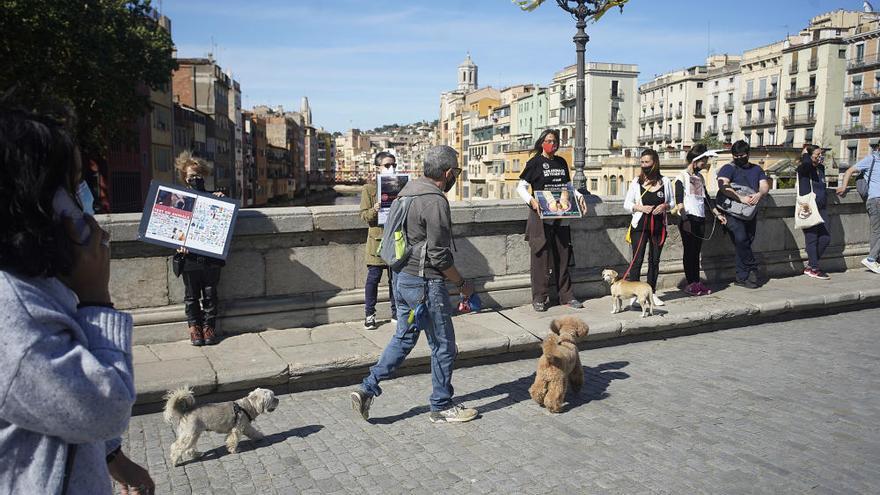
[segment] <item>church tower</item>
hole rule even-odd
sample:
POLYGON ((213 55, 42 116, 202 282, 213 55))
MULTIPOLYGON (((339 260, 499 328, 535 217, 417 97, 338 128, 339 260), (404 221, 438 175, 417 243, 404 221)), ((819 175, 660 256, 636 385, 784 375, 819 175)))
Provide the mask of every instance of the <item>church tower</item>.
POLYGON ((472 60, 468 51, 466 58, 458 68, 458 91, 470 92, 478 89, 478 67, 472 60))

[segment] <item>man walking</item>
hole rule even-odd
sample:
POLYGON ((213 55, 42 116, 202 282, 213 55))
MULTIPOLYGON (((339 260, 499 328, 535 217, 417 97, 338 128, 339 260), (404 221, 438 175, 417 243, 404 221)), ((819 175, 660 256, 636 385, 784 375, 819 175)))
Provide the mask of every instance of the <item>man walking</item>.
POLYGON ((874 273, 880 274, 880 145, 874 145, 873 149, 871 154, 846 170, 844 177, 836 191, 839 196, 844 196, 846 188, 853 174, 861 172, 864 176, 868 186, 866 206, 871 228, 869 250, 868 256, 861 263, 874 273))
MULTIPOLYGON (((732 145, 733 162, 722 167, 717 174, 720 192, 738 202, 757 207, 758 203, 768 194, 770 187, 769 180, 763 169, 759 166, 749 162, 750 146, 746 141, 740 140, 732 145), (730 184, 748 187, 755 192, 747 195, 740 195, 730 184)), ((736 276, 735 285, 753 289, 760 287, 761 283, 758 278, 758 265, 753 253, 752 246, 755 237, 757 222, 757 217, 746 220, 727 214, 726 230, 735 248, 736 276)))
POLYGON ((353 409, 367 421, 373 397, 381 395, 380 382, 391 377, 417 343, 420 331, 424 330, 431 350, 432 393, 430 397, 430 421, 436 423, 461 422, 469 421, 477 417, 477 411, 453 403, 452 371, 457 351, 453 323, 451 319, 452 306, 446 284, 447 280, 453 283, 464 297, 473 294, 473 286, 462 277, 454 265, 452 249, 452 225, 449 204, 444 194, 452 188, 462 169, 456 167, 458 153, 449 146, 436 146, 426 151, 423 176, 406 184, 398 197, 413 196, 406 220, 406 238, 414 253, 421 253, 425 245, 424 260, 420 254, 413 254, 401 271, 393 276, 397 313, 396 331, 380 357, 358 389, 350 393, 353 409), (410 312, 420 307, 425 316, 415 318, 411 324, 408 320, 410 312))
POLYGON ((376 180, 367 182, 363 187, 360 205, 360 218, 369 225, 367 237, 365 257, 367 265, 367 277, 365 283, 365 315, 364 328, 370 330, 378 328, 376 317, 376 307, 378 292, 378 287, 384 271, 388 273, 389 298, 391 307, 392 323, 396 322, 396 312, 391 271, 377 253, 384 230, 378 223, 378 215, 380 204, 377 195, 377 183, 380 175, 396 175, 396 159, 391 153, 383 151, 376 154, 374 161, 376 169, 376 180))

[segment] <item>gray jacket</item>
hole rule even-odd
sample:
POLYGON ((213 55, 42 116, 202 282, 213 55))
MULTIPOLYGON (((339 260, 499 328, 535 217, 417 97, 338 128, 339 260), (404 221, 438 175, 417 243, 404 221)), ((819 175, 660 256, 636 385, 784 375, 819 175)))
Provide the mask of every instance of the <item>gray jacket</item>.
POLYGON ((407 183, 398 196, 420 196, 413 200, 408 213, 406 227, 408 244, 413 248, 413 254, 402 271, 408 274, 419 276, 420 252, 422 244, 427 243, 426 260, 424 278, 443 279, 442 271, 454 265, 452 249, 452 227, 450 207, 446 197, 433 181, 424 176, 407 183))
POLYGON ((120 435, 126 430, 135 398, 131 349, 132 318, 129 314, 102 307, 87 307, 77 310, 77 296, 56 278, 25 278, 0 270, 0 364, 0 474, 0 494, 60 493, 70 444, 77 443, 67 492, 73 494, 111 494, 112 488, 105 456, 120 445, 120 435))

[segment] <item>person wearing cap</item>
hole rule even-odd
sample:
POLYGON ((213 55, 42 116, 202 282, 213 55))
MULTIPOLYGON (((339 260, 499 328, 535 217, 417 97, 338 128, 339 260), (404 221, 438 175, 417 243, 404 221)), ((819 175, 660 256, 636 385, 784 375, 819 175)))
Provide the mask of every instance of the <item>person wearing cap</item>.
POLYGON ((880 144, 874 144, 871 154, 846 170, 844 177, 835 192, 842 197, 846 192, 847 185, 854 174, 862 173, 868 183, 866 206, 871 228, 869 255, 860 262, 872 272, 880 274, 880 144))
POLYGON ((716 206, 708 193, 702 171, 707 169, 709 158, 717 156, 717 152, 710 150, 703 144, 695 144, 687 154, 688 167, 675 178, 675 191, 676 207, 674 211, 680 215, 679 229, 683 246, 683 267, 687 283, 685 290, 688 295, 697 296, 711 294, 711 290, 700 280, 700 260, 702 241, 707 240, 705 227, 707 212, 711 212, 715 219, 723 225, 727 224, 727 218, 716 206))
POLYGON ((816 205, 823 222, 811 227, 803 229, 805 240, 805 247, 808 257, 808 263, 803 272, 807 276, 814 278, 826 280, 830 278, 819 266, 819 261, 830 242, 831 236, 827 228, 827 192, 824 159, 824 148, 809 144, 804 146, 801 161, 796 171, 799 186, 798 195, 803 196, 813 192, 815 196, 816 205))

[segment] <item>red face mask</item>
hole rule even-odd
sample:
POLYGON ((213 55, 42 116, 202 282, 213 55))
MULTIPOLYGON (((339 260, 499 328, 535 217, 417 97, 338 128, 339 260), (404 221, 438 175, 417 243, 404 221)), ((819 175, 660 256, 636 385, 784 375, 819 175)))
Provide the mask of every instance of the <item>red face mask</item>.
POLYGON ((544 142, 542 146, 543 146, 543 149, 544 153, 549 154, 553 154, 557 149, 557 147, 555 143, 550 143, 544 142))

